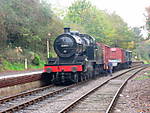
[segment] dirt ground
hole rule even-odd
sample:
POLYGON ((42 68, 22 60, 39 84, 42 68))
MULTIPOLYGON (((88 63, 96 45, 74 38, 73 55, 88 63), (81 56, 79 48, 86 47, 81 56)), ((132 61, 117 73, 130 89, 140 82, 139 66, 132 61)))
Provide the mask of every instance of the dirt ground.
POLYGON ((120 95, 120 98, 119 98, 113 113, 150 113, 150 68, 148 68, 139 73, 133 78, 131 79, 125 87, 125 88, 120 95))

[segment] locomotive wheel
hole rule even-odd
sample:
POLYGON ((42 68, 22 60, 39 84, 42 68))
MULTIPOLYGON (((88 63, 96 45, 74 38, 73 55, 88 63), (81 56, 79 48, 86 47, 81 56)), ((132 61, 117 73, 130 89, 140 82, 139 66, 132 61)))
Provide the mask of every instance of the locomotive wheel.
POLYGON ((86 81, 86 75, 84 75, 83 78, 84 81, 86 81))
POLYGON ((84 78, 85 76, 85 81, 89 80, 90 78, 89 74, 85 74, 84 78))
POLYGON ((90 78, 93 78, 93 74, 94 73, 90 72, 89 73, 90 78))
POLYGON ((90 79, 90 75, 88 74, 86 74, 87 78, 88 81, 90 79))
POLYGON ((81 78, 81 82, 84 81, 84 76, 82 74, 81 78))
POLYGON ((77 73, 75 73, 74 76, 74 82, 77 83, 79 82, 79 78, 77 73))

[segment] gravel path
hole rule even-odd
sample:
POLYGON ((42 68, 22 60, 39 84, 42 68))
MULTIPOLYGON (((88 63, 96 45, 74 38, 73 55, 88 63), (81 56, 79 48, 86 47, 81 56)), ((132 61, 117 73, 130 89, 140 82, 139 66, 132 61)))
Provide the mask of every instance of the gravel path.
POLYGON ((120 93, 120 98, 119 98, 116 106, 113 113, 150 113, 150 68, 148 68, 138 74, 128 82, 128 83, 125 87, 125 88, 122 93, 121 95, 120 93))

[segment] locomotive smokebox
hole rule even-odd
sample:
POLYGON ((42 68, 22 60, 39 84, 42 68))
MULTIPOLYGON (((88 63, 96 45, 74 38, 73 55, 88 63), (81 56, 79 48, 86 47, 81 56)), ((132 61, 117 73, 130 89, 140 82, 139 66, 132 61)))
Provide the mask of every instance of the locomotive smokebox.
POLYGON ((69 33, 70 32, 70 28, 69 27, 65 27, 67 28, 64 28, 64 33, 69 33))

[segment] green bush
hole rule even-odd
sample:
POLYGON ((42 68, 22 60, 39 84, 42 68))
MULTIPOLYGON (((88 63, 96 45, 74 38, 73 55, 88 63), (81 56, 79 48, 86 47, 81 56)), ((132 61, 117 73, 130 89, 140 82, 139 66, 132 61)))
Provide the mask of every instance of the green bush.
POLYGON ((39 65, 40 63, 40 58, 37 54, 32 61, 32 64, 35 65, 39 65))
POLYGON ((18 63, 11 63, 5 60, 4 59, 3 66, 4 70, 24 70, 24 64, 18 63))

